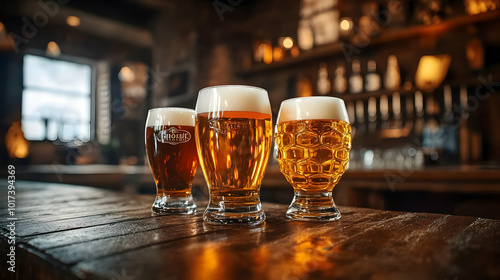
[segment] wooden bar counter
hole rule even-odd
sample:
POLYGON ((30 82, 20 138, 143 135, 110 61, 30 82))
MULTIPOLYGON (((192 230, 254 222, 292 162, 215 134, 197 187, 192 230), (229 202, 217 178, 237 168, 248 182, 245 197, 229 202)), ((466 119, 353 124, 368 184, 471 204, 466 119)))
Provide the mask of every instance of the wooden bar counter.
POLYGON ((311 223, 292 221, 285 218, 286 205, 263 203, 268 218, 265 224, 257 227, 208 225, 202 221, 202 213, 206 202, 198 201, 199 208, 195 216, 153 216, 149 210, 154 196, 129 194, 82 186, 16 181, 15 206, 14 216, 7 213, 7 181, 2 179, 0 189, 2 193, 1 232, 0 245, 1 279, 219 279, 474 279, 500 279, 500 221, 481 218, 433 214, 384 211, 340 206, 342 217, 339 221, 324 223, 311 223), (15 273, 8 271, 7 254, 10 250, 8 224, 15 220, 16 245, 15 256, 15 273))

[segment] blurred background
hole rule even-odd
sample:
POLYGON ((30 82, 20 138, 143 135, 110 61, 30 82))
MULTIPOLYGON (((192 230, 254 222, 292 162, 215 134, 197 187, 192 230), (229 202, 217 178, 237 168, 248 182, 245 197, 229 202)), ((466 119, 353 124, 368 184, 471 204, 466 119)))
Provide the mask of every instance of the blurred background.
MULTIPOLYGON (((0 162, 3 167, 13 163, 17 169, 17 179, 87 185, 129 192, 154 193, 155 189, 144 152, 144 126, 148 108, 167 106, 194 108, 198 90, 207 86, 226 84, 247 84, 265 88, 269 93, 275 122, 281 100, 294 97, 323 95, 345 99, 353 131, 353 138, 349 169, 333 192, 338 205, 392 210, 430 212, 500 218, 500 17, 500 0, 350 0, 260 0, 121 0, 117 1, 77 0, 8 0, 0 2, 0 162)), ((280 172, 272 152, 261 193, 263 201, 290 203, 293 191, 280 172)), ((196 196, 207 198, 207 191, 202 173, 198 170, 194 183, 196 196)), ((6 166, 0 173, 6 178, 6 166)))

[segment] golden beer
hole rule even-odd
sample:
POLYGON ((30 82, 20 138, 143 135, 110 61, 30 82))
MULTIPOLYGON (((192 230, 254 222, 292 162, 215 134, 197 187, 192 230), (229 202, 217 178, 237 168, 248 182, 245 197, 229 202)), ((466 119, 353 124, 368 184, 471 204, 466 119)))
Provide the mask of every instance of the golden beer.
POLYGON ((306 191, 327 191, 331 192, 345 171, 348 163, 351 140, 351 127, 349 123, 337 120, 304 120, 300 121, 293 121, 281 123, 277 125, 276 141, 278 148, 277 158, 281 171, 288 181, 293 185, 296 190, 306 191))
POLYGON ((267 164, 272 137, 271 115, 254 112, 231 112, 225 112, 219 117, 209 119, 208 113, 198 114, 197 134, 199 138, 200 157, 205 176, 211 188, 211 200, 217 204, 223 200, 228 206, 233 202, 243 205, 257 202, 262 178, 267 164))
POLYGON ((195 174, 198 161, 194 136, 194 110, 178 108, 160 108, 150 110, 145 133, 145 137, 146 151, 150 167, 155 181, 157 192, 157 196, 152 208, 153 212, 158 213, 176 213, 191 214, 196 210, 196 206, 192 198, 191 191, 193 179, 195 174))
POLYGON ((299 220, 334 220, 340 218, 340 213, 335 206, 331 193, 345 171, 348 163, 351 146, 351 127, 346 116, 344 103, 339 99, 331 97, 310 97, 286 100, 282 104, 275 135, 276 147, 276 155, 280 170, 287 180, 293 186, 295 193, 294 199, 287 213, 287 217, 299 220))
POLYGON ((265 215, 261 207, 259 195, 261 183, 268 161, 272 138, 272 120, 267 92, 258 88, 243 86, 225 86, 203 89, 200 93, 197 105, 197 118, 195 130, 198 154, 203 172, 210 191, 210 202, 204 214, 204 221, 219 224, 242 223, 255 225, 264 221, 265 215), (213 108, 205 106, 214 100, 218 102, 213 108))

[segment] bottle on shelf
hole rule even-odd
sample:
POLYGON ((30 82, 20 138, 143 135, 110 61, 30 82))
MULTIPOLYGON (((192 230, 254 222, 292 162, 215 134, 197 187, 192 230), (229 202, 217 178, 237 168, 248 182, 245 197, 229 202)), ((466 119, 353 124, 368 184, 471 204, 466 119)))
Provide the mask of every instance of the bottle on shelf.
POLYGON ((354 137, 355 137, 356 131, 356 116, 355 107, 353 103, 351 102, 347 102, 346 105, 348 116, 352 129, 351 135, 354 137))
POLYGON ((404 128, 410 135, 412 131, 413 130, 415 114, 414 113, 414 107, 413 96, 407 95, 406 98, 405 111, 404 128))
POLYGON ((368 149, 366 153, 367 164, 367 168, 376 169, 383 169, 385 166, 383 159, 382 160, 383 151, 381 148, 383 145, 383 141, 381 139, 380 130, 382 129, 383 125, 380 118, 378 118, 377 105, 377 99, 374 97, 370 97, 368 101, 368 132, 365 138, 369 139, 368 145, 368 149), (371 158, 371 165, 372 166, 368 165, 371 158))
POLYGON ((365 124, 365 119, 364 104, 363 100, 357 100, 356 105, 356 121, 357 127, 356 125, 357 130, 357 134, 360 135, 365 134, 366 129, 365 124))
POLYGON ((381 123, 381 130, 388 129, 389 127, 389 107, 388 98, 386 95, 382 95, 379 102, 380 102, 379 106, 381 123))
POLYGON ((470 135, 468 127, 468 123, 469 113, 467 109, 468 105, 468 95, 467 88, 464 84, 460 88, 460 101, 461 113, 459 131, 459 144, 460 164, 466 164, 470 163, 470 148, 471 146, 470 135))
POLYGON ((424 154, 422 146, 422 134, 424 123, 424 110, 423 95, 420 91, 416 91, 413 95, 408 95, 406 98, 406 111, 405 130, 409 130, 409 134, 407 140, 408 145, 405 150, 405 153, 407 157, 405 164, 413 169, 420 168, 424 166, 424 154))
POLYGON ((392 96, 392 118, 390 119, 389 126, 390 132, 389 130, 388 138, 399 138, 407 136, 406 132, 403 128, 402 120, 401 107, 401 98, 399 92, 394 92, 392 96))
POLYGON ((444 140, 443 133, 441 125, 439 122, 439 107, 436 103, 435 99, 433 95, 428 95, 425 110, 425 121, 422 133, 422 145, 424 150, 424 154, 426 159, 426 164, 430 165, 434 165, 440 163, 442 155, 442 151, 444 140))
POLYGON ((360 61, 358 60, 353 60, 352 63, 352 72, 350 77, 349 78, 349 87, 350 93, 354 93, 353 94, 362 92, 363 90, 363 79, 361 75, 361 68, 360 61))
POLYGON ((400 70, 398 64, 398 62, 396 56, 392 55, 388 56, 388 60, 385 78, 384 84, 385 88, 391 90, 395 90, 399 89, 401 82, 400 70))
POLYGON ((443 148, 443 159, 445 163, 450 164, 454 164, 458 163, 458 128, 455 122, 455 116, 452 109, 453 102, 452 91, 451 87, 449 85, 445 85, 443 94, 444 106, 444 110, 441 121, 442 125, 443 138, 444 140, 442 148, 443 148))
POLYGON ((320 64, 320 67, 318 73, 317 88, 318 94, 323 95, 327 95, 331 90, 331 82, 329 78, 328 77, 327 64, 324 62, 320 64))
POLYGON ((460 135, 460 162, 469 164, 477 162, 482 159, 483 151, 483 136, 480 128, 477 124, 481 122, 478 107, 470 107, 471 103, 469 103, 468 90, 466 86, 462 86, 461 89, 460 95, 462 111, 462 116, 459 135, 460 135))
POLYGON ((373 60, 369 60, 367 64, 367 74, 365 77, 365 90, 369 92, 376 91, 380 90, 381 86, 381 79, 380 75, 376 72, 376 62, 373 60))
MULTIPOLYGON (((357 132, 357 127, 356 116, 355 107, 354 103, 350 102, 349 101, 346 105, 348 116, 351 126, 351 131, 352 143, 357 142, 358 133, 357 132)), ((353 147, 349 154, 349 158, 348 169, 358 169, 359 167, 359 155, 358 151, 359 151, 358 147, 353 147)))
MULTIPOLYGON (((378 130, 377 123, 377 103, 376 98, 372 96, 368 100, 368 131, 371 135, 375 135, 377 130, 378 130)), ((372 136, 370 139, 374 139, 372 136)))
POLYGON ((344 66, 340 65, 338 65, 335 71, 334 76, 334 89, 335 93, 340 94, 342 94, 346 92, 347 88, 347 81, 345 75, 345 70, 344 66))
POLYGON ((304 19, 299 21, 297 32, 297 37, 298 45, 302 50, 306 51, 312 49, 314 45, 314 37, 310 19, 304 19))
POLYGON ((363 100, 357 100, 355 104, 356 124, 356 135, 352 143, 352 147, 354 147, 356 151, 353 158, 357 162, 356 166, 359 168, 363 168, 365 166, 364 159, 365 156, 367 143, 366 142, 366 135, 365 110, 365 106, 363 100))
POLYGON ((415 144, 421 146, 423 128, 424 124, 424 106, 423 95, 420 91, 416 91, 414 95, 415 101, 415 116, 412 134, 414 137, 415 144))

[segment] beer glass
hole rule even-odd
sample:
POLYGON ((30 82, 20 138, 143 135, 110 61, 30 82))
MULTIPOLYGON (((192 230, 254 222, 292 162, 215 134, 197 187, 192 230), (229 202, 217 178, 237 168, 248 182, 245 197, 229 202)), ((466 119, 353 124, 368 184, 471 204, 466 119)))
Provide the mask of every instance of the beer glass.
POLYGON ((199 93, 196 106, 196 125, 195 129, 197 149, 201 167, 209 188, 210 198, 208 206, 203 215, 204 221, 215 224, 236 224, 257 225, 265 221, 265 214, 261 206, 259 194, 262 179, 268 162, 272 138, 272 127, 271 110, 267 91, 258 87, 228 85, 204 88, 199 93))
POLYGON ((195 111, 190 109, 178 108, 158 108, 149 110, 146 122, 145 135, 145 140, 146 150, 151 171, 156 185, 157 195, 152 207, 153 213, 193 214, 196 210, 196 205, 192 197, 191 191, 193 179, 197 168, 198 160, 194 136, 195 116, 195 111))
POLYGON ((275 141, 275 150, 280 170, 294 189, 294 198, 286 213, 287 218, 304 221, 330 221, 339 219, 341 215, 334 202, 332 195, 333 188, 338 183, 346 168, 351 147, 351 128, 343 99, 333 97, 320 97, 316 96, 289 99, 282 102, 278 117, 275 141))

